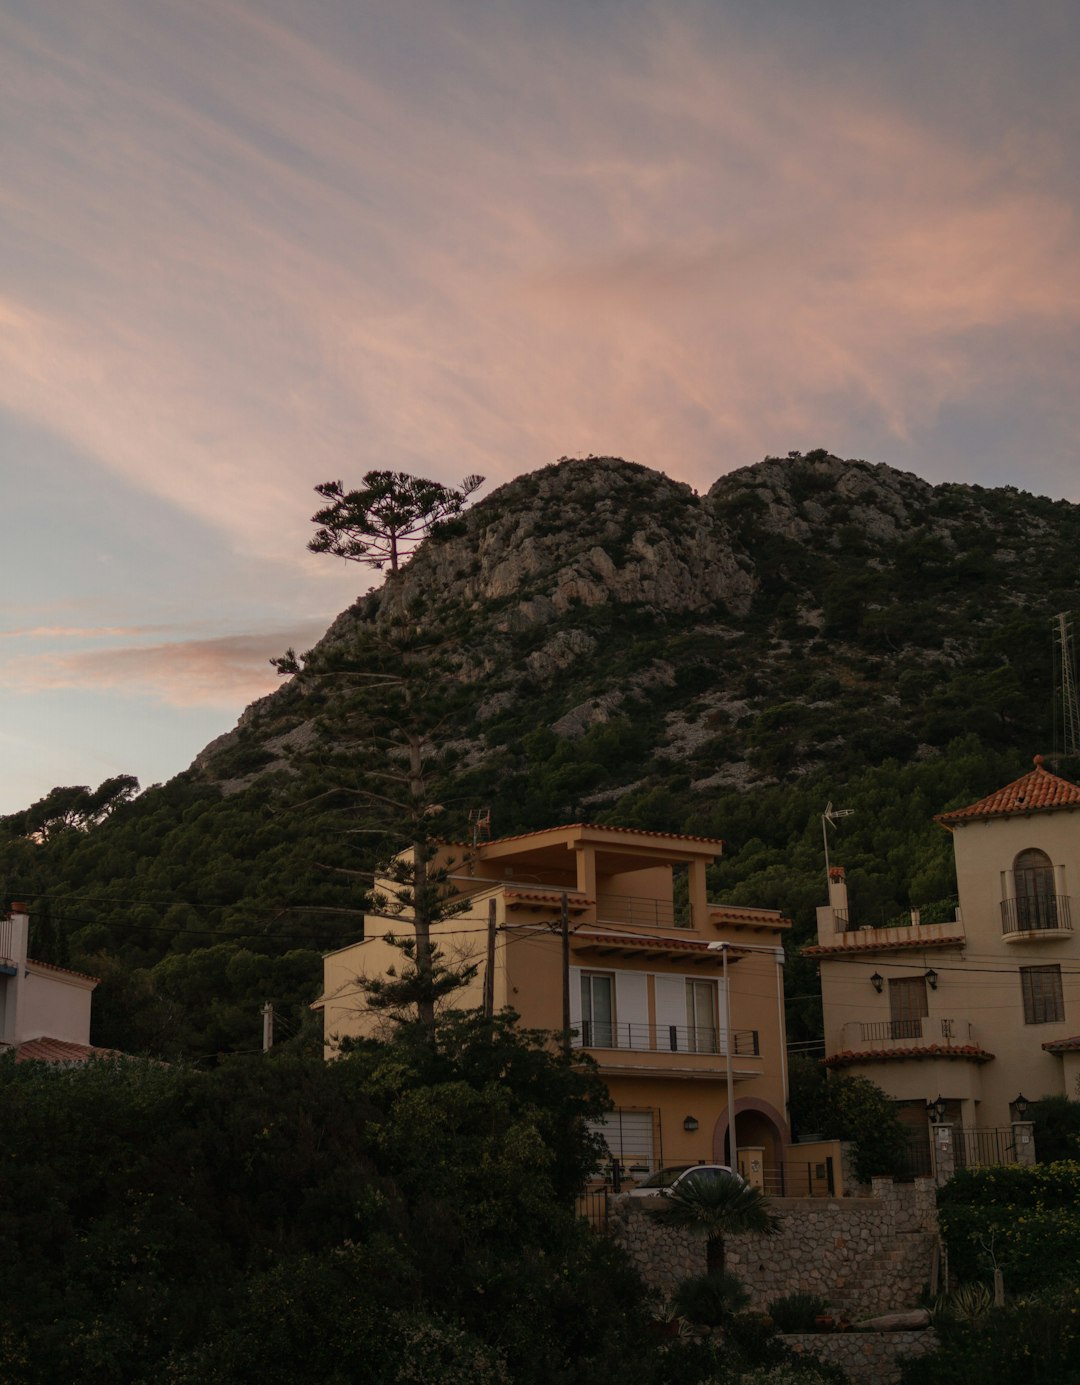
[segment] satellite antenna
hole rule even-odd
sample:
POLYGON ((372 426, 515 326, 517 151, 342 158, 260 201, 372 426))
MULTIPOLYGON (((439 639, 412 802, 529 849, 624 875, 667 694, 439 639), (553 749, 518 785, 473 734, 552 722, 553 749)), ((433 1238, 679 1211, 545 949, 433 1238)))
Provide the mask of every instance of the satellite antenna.
POLYGON ((1065 756, 1080 753, 1080 710, 1077 701, 1075 656, 1073 644, 1071 613, 1063 612, 1054 617, 1054 644, 1056 681, 1061 710, 1062 749, 1065 756))
POLYGON ((828 826, 835 826, 838 819, 853 815, 856 810, 850 809, 835 809, 829 800, 821 817, 827 882, 829 878, 829 857, 828 826))

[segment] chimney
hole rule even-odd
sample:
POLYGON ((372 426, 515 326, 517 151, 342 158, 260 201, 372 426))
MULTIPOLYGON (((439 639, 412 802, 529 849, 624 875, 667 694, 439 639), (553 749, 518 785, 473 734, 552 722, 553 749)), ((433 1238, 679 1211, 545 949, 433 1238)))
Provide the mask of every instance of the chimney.
POLYGON ((845 920, 848 916, 848 897, 845 871, 842 866, 831 865, 828 873, 829 895, 829 907, 836 914, 840 914, 845 920))

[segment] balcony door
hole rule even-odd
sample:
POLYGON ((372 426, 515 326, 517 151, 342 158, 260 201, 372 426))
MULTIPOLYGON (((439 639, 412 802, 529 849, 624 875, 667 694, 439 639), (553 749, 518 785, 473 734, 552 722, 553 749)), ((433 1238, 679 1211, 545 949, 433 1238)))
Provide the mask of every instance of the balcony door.
POLYGON ((688 1049, 695 1052, 717 1053, 719 1049, 718 1003, 718 988, 715 980, 686 979, 686 997, 688 1049))
POLYGON ((922 1035, 922 1019, 928 1015, 928 1004, 925 977, 891 979, 889 983, 890 1022, 890 1038, 895 1039, 920 1039, 922 1035))
POLYGON ((1014 864, 1014 882, 1016 898, 1016 919, 1018 928, 1022 930, 1052 929, 1058 927, 1057 906, 1053 865, 1048 856, 1040 850, 1028 849, 1017 855, 1014 864))
POLYGON ((614 998, 614 976, 609 973, 583 972, 581 974, 581 1012, 583 1039, 584 1045, 609 1048, 614 1046, 614 1025, 615 1021, 614 998))

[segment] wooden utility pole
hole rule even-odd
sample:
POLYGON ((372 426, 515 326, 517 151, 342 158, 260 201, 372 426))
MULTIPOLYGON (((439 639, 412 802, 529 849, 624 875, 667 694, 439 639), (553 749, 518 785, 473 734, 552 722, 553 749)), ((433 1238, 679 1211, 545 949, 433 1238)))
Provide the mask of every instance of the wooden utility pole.
POLYGON ((262 1007, 263 1030, 262 1035, 262 1050, 267 1053, 273 1045, 274 1037, 274 1018, 273 1003, 267 1000, 262 1007))
POLYGON ((489 1019, 493 1018, 494 1006, 494 977, 496 933, 496 899, 490 898, 488 905, 487 936, 487 953, 483 1005, 485 1017, 489 1019))
POLYGON ((569 913, 567 892, 563 889, 561 897, 561 940, 562 962, 562 1021, 564 1038, 563 1043, 565 1054, 569 1056, 571 1049, 570 971, 569 913))

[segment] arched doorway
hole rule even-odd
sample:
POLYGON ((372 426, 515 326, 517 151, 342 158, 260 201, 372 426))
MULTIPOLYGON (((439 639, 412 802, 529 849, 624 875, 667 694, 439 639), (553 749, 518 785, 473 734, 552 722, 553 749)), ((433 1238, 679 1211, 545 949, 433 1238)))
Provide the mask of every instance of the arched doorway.
MULTIPOLYGON (((756 1098, 742 1098, 735 1101, 735 1114, 738 1149, 757 1148, 763 1149, 765 1182, 766 1190, 775 1179, 783 1163, 784 1151, 790 1143, 790 1131, 782 1114, 768 1103, 756 1098)), ((713 1134, 713 1157, 716 1162, 731 1165, 727 1110, 718 1117, 713 1134)))

